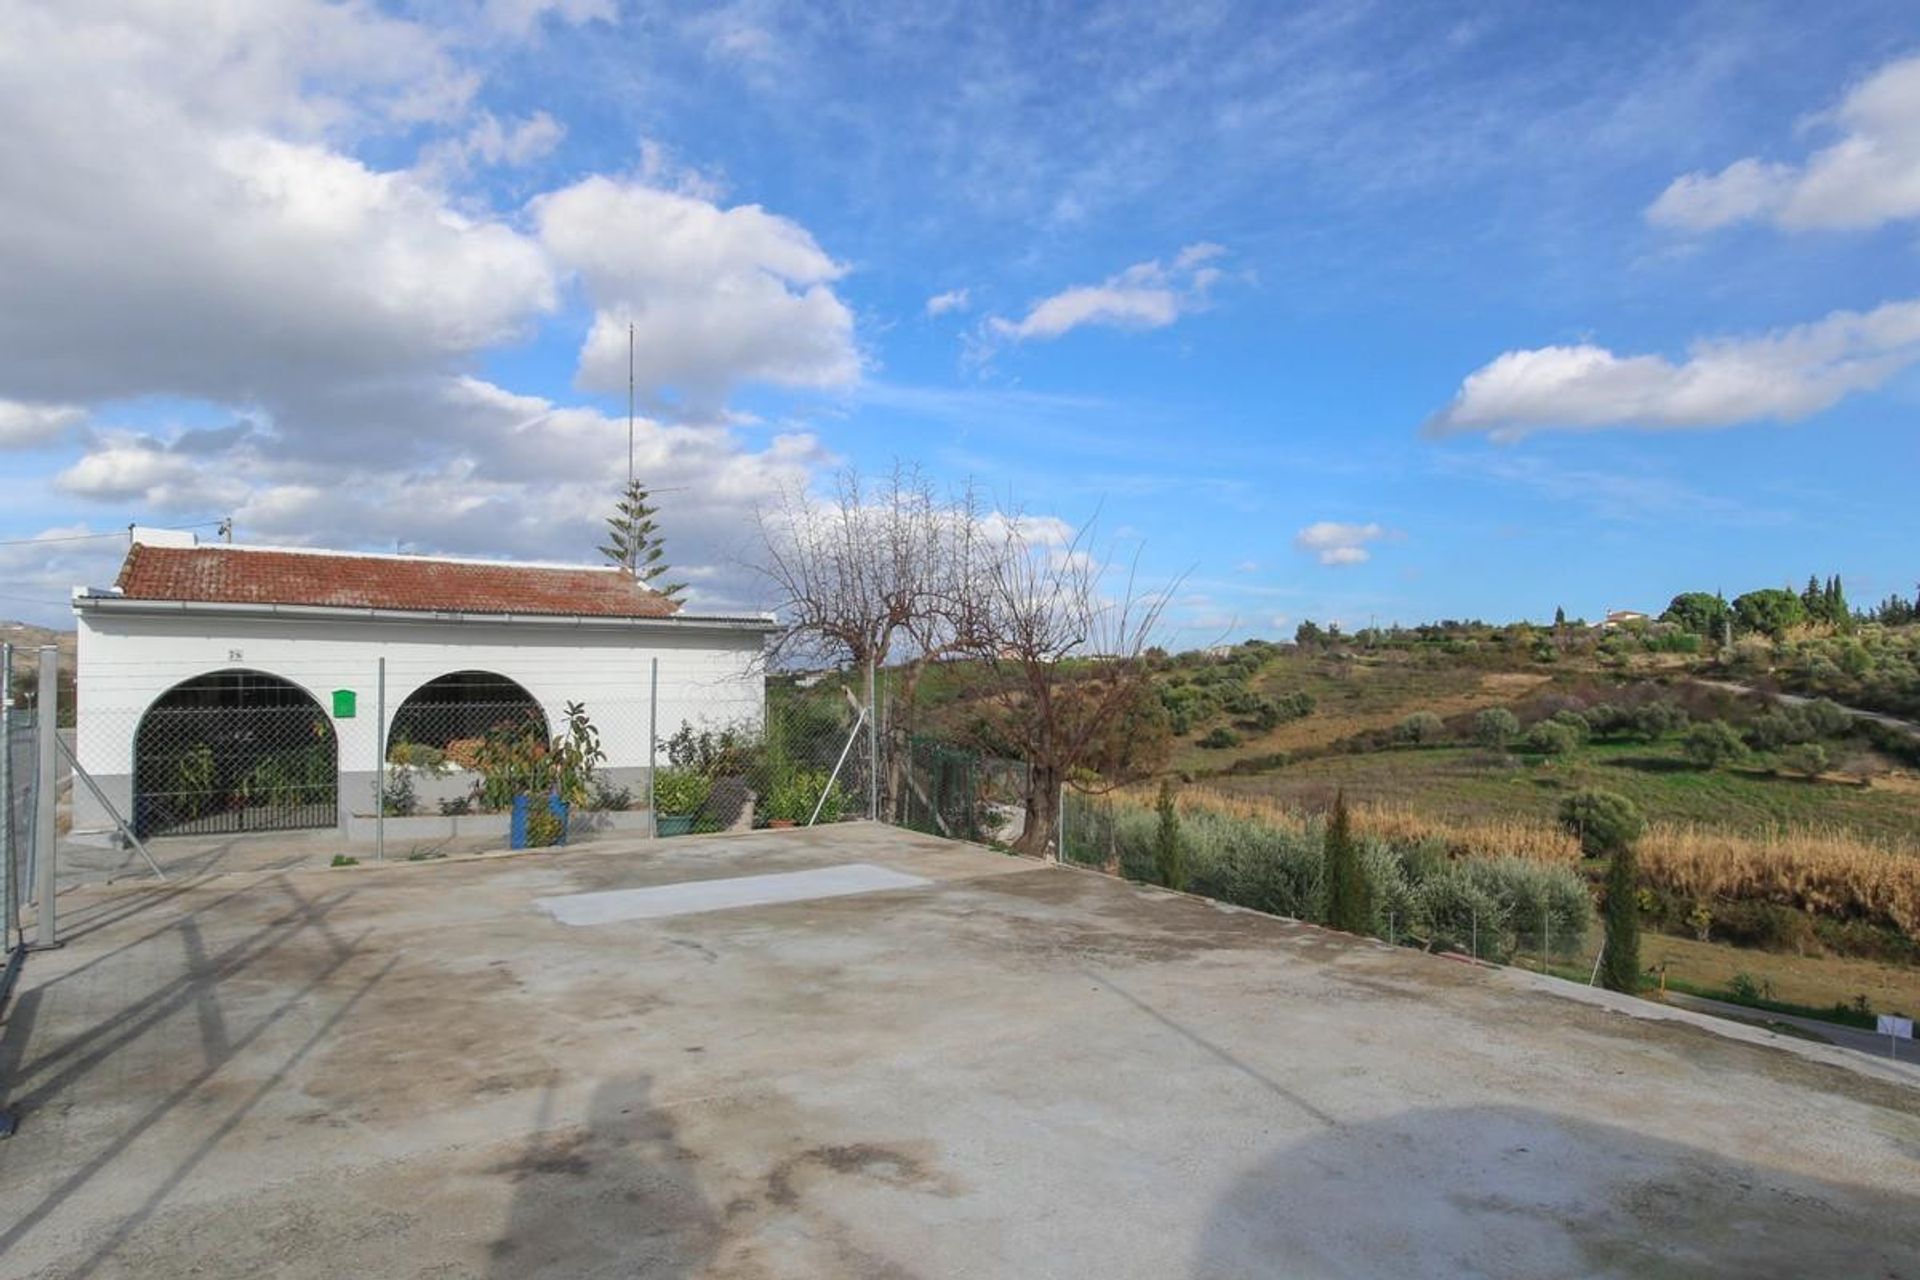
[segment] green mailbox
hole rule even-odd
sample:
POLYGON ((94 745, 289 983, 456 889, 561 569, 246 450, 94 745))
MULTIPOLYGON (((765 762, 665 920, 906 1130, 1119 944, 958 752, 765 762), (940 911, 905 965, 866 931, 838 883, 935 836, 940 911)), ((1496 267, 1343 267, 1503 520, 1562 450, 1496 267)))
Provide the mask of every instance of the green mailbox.
POLYGON ((334 718, 339 719, 355 718, 357 695, 353 690, 339 689, 332 692, 332 710, 334 718))

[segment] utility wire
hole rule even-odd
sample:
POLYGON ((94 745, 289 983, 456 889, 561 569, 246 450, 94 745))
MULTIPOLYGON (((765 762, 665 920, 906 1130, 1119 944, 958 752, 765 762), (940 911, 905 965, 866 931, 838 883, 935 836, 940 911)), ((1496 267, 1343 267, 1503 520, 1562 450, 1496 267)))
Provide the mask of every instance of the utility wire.
MULTIPOLYGON (((24 546, 94 540, 106 538, 124 538, 129 535, 126 529, 79 535, 61 535, 23 539, 12 539, 0 540, 0 546, 24 546)), ((190 530, 216 526, 223 522, 218 520, 205 520, 197 523, 173 526, 154 526, 176 531, 190 530)))

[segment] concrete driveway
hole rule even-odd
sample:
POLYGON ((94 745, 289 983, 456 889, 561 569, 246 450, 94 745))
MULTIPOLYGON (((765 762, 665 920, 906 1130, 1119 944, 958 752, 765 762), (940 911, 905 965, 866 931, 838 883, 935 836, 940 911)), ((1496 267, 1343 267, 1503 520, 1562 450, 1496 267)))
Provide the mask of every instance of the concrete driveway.
POLYGON ((72 941, 30 960, 0 1043, 0 1077, 23 1128, 0 1148, 0 1275, 62 1277, 847 1276, 1920 1275, 1920 1089, 1860 1055, 1598 996, 1516 972, 1490 971, 864 823, 814 831, 697 838, 461 863, 221 876, 189 884, 93 886, 62 896, 72 941))

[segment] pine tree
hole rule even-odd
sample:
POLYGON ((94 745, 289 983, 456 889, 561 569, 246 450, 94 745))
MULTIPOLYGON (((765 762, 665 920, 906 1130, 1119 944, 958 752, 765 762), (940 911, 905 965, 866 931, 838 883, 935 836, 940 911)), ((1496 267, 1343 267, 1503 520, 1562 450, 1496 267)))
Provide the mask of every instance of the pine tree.
POLYGON ((1810 575, 1801 597, 1802 604, 1809 619, 1816 620, 1821 619, 1823 597, 1822 590, 1815 575, 1810 575))
POLYGON ((1350 816, 1341 790, 1336 796, 1336 802, 1325 832, 1323 859, 1323 875, 1326 892, 1326 919, 1330 928, 1366 935, 1372 931, 1370 889, 1351 830, 1350 816))
POLYGON ((664 559, 664 547, 654 519, 658 511, 649 503, 649 493, 644 484, 635 479, 625 487, 612 516, 607 518, 608 540, 597 549, 609 562, 627 568, 637 582, 677 602, 686 588, 684 583, 662 583, 658 580, 670 569, 664 559))

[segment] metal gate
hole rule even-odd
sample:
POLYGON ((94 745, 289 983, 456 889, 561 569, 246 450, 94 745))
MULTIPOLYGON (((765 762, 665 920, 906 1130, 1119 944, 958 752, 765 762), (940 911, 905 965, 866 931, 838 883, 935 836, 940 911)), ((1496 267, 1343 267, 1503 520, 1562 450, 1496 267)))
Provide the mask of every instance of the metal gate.
POLYGON ((303 690, 284 679, 252 671, 222 671, 181 683, 157 700, 143 717, 135 741, 134 825, 137 835, 216 834, 334 826, 337 821, 337 741, 327 713, 303 690))

